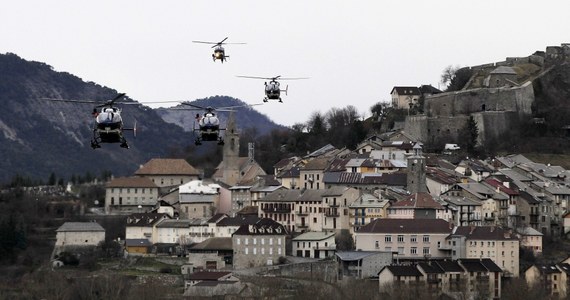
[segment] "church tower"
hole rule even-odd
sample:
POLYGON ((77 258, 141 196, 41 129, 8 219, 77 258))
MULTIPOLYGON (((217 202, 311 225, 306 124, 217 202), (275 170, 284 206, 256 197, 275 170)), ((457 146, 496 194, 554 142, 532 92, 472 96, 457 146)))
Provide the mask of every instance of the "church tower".
POLYGON ((226 126, 223 150, 223 161, 222 165, 223 169, 223 182, 231 186, 236 185, 240 178, 239 157, 239 135, 237 129, 235 125, 234 112, 230 111, 226 126))
POLYGON ((413 148, 413 154, 407 158, 407 190, 412 194, 423 192, 428 192, 426 184, 426 174, 425 169, 426 165, 425 158, 422 154, 422 148, 419 143, 416 143, 413 148))

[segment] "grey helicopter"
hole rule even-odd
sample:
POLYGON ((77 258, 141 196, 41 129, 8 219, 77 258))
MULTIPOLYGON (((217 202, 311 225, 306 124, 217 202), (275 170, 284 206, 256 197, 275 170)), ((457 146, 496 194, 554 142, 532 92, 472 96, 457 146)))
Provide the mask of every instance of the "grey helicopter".
POLYGON ((247 76, 243 76, 239 75, 236 77, 245 78, 270 80, 264 83, 265 87, 264 91, 265 95, 263 102, 267 102, 270 100, 277 100, 281 103, 283 102, 281 96, 281 92, 284 92, 287 96, 288 89, 288 85, 283 91, 280 87, 278 80, 294 80, 309 79, 308 77, 304 77, 290 78, 281 77, 281 75, 273 77, 265 77, 247 76))
POLYGON ((129 147, 123 131, 132 131, 134 136, 136 137, 136 121, 132 128, 125 127, 121 115, 121 109, 114 104, 119 103, 122 105, 141 105, 137 102, 121 102, 117 101, 124 98, 126 94, 124 93, 119 93, 115 98, 103 102, 92 100, 73 100, 65 99, 43 98, 41 99, 51 101, 62 102, 85 103, 96 104, 92 111, 92 115, 95 122, 92 130, 93 134, 91 142, 91 147, 94 149, 101 148, 101 143, 120 143, 120 147, 128 149, 129 147))
POLYGON ((247 44, 245 43, 228 43, 224 42, 229 38, 227 37, 222 40, 222 41, 218 42, 200 41, 191 41, 194 43, 200 43, 213 45, 212 48, 214 48, 214 52, 212 54, 212 58, 214 62, 218 59, 223 63, 225 61, 229 58, 229 55, 227 55, 226 56, 224 47, 221 45, 228 44, 236 45, 239 44, 247 44))
POLYGON ((191 107, 189 108, 172 108, 172 110, 189 110, 193 111, 198 110, 204 110, 203 114, 197 113, 195 116, 195 121, 193 127, 193 131, 195 134, 195 145, 200 145, 204 142, 213 141, 217 141, 218 145, 224 145, 224 140, 221 132, 226 130, 226 128, 220 128, 220 121, 215 111, 235 111, 235 109, 242 107, 248 107, 262 104, 262 103, 246 105, 219 107, 215 107, 209 106, 205 107, 185 102, 181 102, 180 104, 191 107))

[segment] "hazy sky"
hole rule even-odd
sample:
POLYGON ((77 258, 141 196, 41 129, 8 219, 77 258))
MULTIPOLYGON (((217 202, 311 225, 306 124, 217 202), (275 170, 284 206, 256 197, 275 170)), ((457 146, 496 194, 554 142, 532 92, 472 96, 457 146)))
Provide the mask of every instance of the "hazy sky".
POLYGON ((506 56, 526 56, 547 46, 570 42, 570 1, 485 0, 475 1, 446 0, 430 1, 385 1, 373 0, 359 1, 311 0, 303 1, 219 0, 197 1, 193 0, 159 1, 135 0, 62 1, 20 0, 3 3, 0 13, 0 53, 12 52, 27 60, 41 61, 51 65, 57 71, 64 71, 125 93, 138 102, 190 100, 216 95, 226 95, 238 98, 248 103, 259 103, 263 98, 263 80, 243 79, 235 75, 263 76, 311 77, 307 80, 282 82, 289 85, 289 95, 283 97, 284 103, 271 102, 255 108, 280 124, 287 125, 306 121, 313 112, 354 105, 361 114, 370 115, 369 108, 378 101, 389 101, 392 86, 431 84, 437 88, 443 68, 450 65, 468 66, 504 60, 506 56), (192 40, 219 41, 228 36, 227 42, 245 42, 247 45, 226 45, 229 62, 212 61, 209 45, 191 43, 192 40))

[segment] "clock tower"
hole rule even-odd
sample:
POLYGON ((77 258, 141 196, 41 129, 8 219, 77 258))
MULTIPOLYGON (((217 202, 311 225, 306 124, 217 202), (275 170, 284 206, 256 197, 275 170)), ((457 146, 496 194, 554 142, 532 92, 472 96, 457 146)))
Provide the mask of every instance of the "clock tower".
POLYGON ((425 158, 422 154, 422 148, 420 143, 416 143, 413 148, 413 154, 407 158, 407 190, 412 194, 423 192, 428 192, 426 184, 426 174, 425 169, 426 165, 425 158))

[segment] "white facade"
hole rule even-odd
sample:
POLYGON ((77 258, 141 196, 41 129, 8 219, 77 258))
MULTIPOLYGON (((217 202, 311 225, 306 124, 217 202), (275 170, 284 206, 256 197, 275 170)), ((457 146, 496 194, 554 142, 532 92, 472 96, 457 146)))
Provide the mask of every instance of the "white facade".
POLYGON ((55 246, 96 246, 105 240, 105 231, 99 224, 92 222, 65 222, 56 232, 56 242, 55 246))

